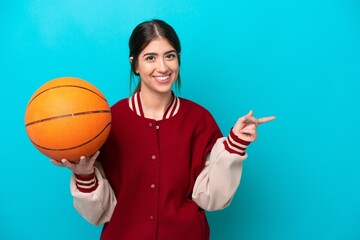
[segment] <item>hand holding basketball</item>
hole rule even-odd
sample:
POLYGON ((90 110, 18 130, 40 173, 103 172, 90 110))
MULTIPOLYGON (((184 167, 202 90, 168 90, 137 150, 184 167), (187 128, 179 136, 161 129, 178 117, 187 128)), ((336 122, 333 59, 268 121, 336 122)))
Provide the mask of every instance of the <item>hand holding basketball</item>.
POLYGON ((74 163, 67 160, 68 159, 63 159, 60 161, 52 159, 51 160, 52 163, 57 166, 69 168, 73 173, 80 175, 89 175, 93 173, 94 169, 94 164, 100 152, 98 150, 93 156, 89 157, 81 156, 79 161, 78 163, 74 163))
POLYGON ((274 120, 275 118, 274 116, 261 118, 256 119, 258 118, 253 117, 253 112, 251 109, 248 114, 238 119, 238 120, 232 130, 236 136, 240 137, 239 138, 249 142, 252 142, 256 140, 257 136, 257 129, 258 125, 274 120))

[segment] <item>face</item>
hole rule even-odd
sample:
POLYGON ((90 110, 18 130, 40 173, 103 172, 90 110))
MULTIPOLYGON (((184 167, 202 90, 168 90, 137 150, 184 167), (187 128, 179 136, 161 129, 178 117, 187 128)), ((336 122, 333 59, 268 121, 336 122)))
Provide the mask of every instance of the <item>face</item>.
POLYGON ((136 69, 136 73, 140 74, 141 82, 141 91, 149 91, 157 93, 166 93, 171 92, 171 88, 177 78, 179 70, 179 64, 177 55, 176 51, 167 40, 162 38, 158 38, 150 42, 143 50, 139 55, 138 59, 138 63, 136 69))

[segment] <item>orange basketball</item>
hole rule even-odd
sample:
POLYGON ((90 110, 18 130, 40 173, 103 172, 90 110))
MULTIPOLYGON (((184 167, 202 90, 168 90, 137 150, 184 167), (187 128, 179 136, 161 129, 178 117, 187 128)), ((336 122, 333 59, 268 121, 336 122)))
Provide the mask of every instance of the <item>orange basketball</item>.
POLYGON ((50 81, 41 86, 33 95, 29 101, 26 109, 25 118, 26 133, 35 147, 42 153, 52 159, 59 160, 65 158, 73 162, 77 162, 81 156, 91 156, 102 146, 108 136, 111 125, 111 116, 110 107, 104 95, 94 86, 88 82, 78 78, 70 77, 62 77, 50 81))

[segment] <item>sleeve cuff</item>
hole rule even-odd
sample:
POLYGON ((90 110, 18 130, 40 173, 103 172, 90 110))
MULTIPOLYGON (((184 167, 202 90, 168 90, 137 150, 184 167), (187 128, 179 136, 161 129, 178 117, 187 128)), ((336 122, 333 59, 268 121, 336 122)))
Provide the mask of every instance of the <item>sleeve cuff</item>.
POLYGON ((98 182, 94 171, 92 174, 86 176, 82 176, 77 174, 74 174, 76 179, 76 184, 77 188, 80 192, 87 193, 93 192, 97 188, 98 184, 98 182))
POLYGON ((229 134, 225 141, 223 142, 226 150, 231 153, 241 155, 239 156, 244 156, 246 148, 249 146, 250 142, 243 140, 236 136, 231 129, 229 134))

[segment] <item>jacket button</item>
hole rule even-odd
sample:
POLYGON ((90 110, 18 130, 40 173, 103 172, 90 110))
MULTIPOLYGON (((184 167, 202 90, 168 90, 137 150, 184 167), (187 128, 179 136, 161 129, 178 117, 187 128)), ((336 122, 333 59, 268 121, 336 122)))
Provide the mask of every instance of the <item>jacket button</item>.
POLYGON ((150 127, 152 127, 152 123, 151 122, 147 125, 150 127))
POLYGON ((154 156, 153 154, 151 157, 152 160, 155 160, 156 158, 155 154, 154 156))
POLYGON ((149 218, 150 221, 153 221, 154 220, 154 216, 151 215, 149 218))
POLYGON ((155 189, 156 185, 155 184, 151 184, 150 187, 151 189, 155 189))

